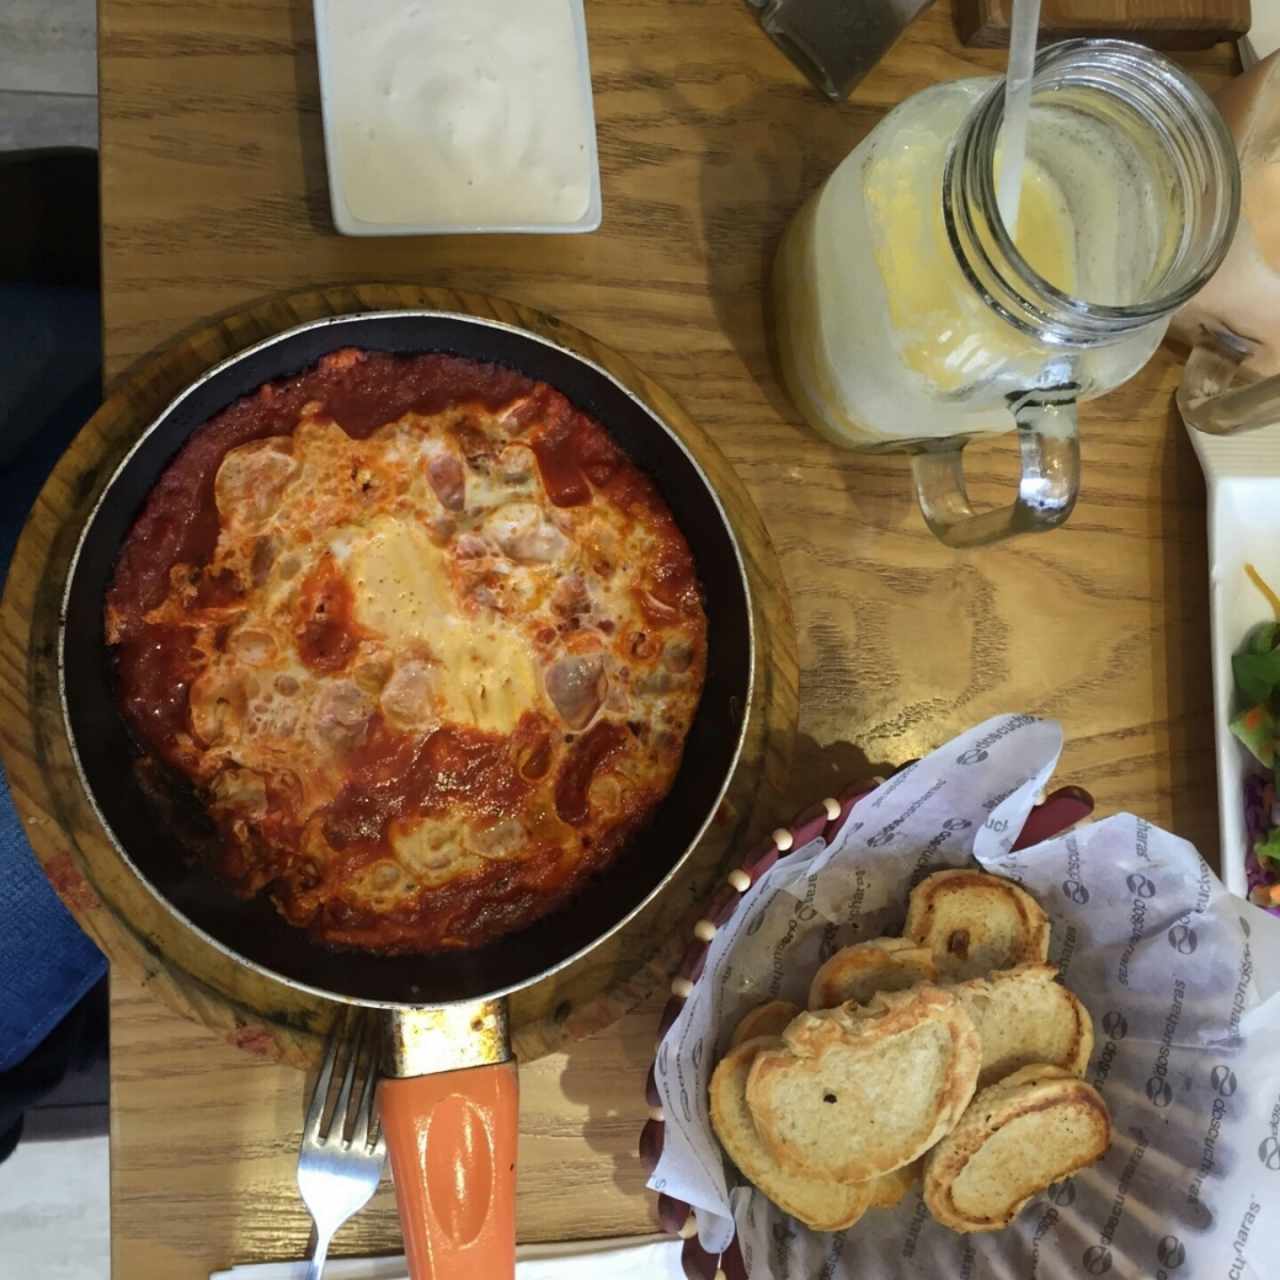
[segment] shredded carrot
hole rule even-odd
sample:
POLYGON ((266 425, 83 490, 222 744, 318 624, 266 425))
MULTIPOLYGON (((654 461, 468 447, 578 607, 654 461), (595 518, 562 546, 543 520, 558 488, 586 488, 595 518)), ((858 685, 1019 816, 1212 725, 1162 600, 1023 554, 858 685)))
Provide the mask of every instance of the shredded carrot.
POLYGON ((1280 883, 1271 885, 1259 885, 1250 892, 1250 900, 1260 906, 1280 906, 1280 883))
POLYGON ((1260 727, 1264 717, 1265 709, 1261 704, 1245 712, 1242 719, 1242 722, 1245 729, 1252 730, 1260 727))
POLYGON ((1252 564, 1246 564, 1244 568, 1246 573, 1257 588, 1268 601, 1274 612, 1277 622, 1280 622, 1280 596, 1266 582, 1252 564))

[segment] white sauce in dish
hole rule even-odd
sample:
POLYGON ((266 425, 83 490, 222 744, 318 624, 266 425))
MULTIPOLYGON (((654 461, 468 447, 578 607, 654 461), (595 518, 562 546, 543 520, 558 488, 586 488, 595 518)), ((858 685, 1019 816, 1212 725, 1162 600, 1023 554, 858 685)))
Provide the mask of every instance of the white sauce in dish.
POLYGON ((328 0, 324 7, 326 123, 341 190, 351 214, 362 221, 379 224, 504 226, 575 223, 587 214, 592 192, 594 156, 590 82, 579 50, 574 18, 576 0, 328 0))

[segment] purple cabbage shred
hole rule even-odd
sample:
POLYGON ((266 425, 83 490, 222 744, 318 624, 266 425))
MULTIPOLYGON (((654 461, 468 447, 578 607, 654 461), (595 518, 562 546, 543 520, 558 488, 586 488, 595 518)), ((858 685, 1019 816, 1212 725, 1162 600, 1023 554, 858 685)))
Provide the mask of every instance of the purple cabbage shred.
MULTIPOLYGON (((1246 856, 1247 885, 1250 891, 1257 887, 1274 883, 1276 878, 1273 869, 1263 864, 1254 851, 1256 846, 1265 840, 1273 827, 1279 825, 1277 809, 1280 805, 1273 778, 1263 775, 1251 774, 1246 777, 1244 786, 1245 822, 1248 845, 1246 856)), ((1280 906, 1262 908, 1280 918, 1280 906)))

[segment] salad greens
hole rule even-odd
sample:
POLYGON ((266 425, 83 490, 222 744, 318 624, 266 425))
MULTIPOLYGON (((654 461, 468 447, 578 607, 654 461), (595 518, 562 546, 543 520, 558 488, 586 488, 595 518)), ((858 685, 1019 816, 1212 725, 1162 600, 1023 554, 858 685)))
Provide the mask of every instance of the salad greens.
POLYGON ((1277 621, 1259 625, 1251 631, 1242 650, 1233 657, 1233 673, 1240 710, 1231 723, 1232 732, 1254 756, 1266 774, 1257 773, 1246 780, 1246 825, 1251 846, 1246 857, 1250 899, 1280 915, 1280 788, 1280 601, 1252 566, 1246 566, 1247 573, 1276 609, 1277 621))
POLYGON ((1249 638, 1245 650, 1233 657, 1233 671, 1238 689, 1247 702, 1268 710, 1280 685, 1280 636, 1280 623, 1264 623, 1255 628, 1249 638))

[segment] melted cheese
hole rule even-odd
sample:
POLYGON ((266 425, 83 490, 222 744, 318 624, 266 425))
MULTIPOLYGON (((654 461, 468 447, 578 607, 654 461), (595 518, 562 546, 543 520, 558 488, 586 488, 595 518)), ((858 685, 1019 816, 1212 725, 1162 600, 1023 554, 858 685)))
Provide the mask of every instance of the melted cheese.
POLYGON ((415 881, 430 885, 443 884, 463 873, 479 869, 481 860, 477 853, 465 847, 459 825, 447 820, 428 818, 412 824, 394 824, 391 834, 391 842, 400 865, 415 881))
POLYGON ((343 569, 355 592, 355 617, 360 626, 373 632, 395 652, 424 647, 429 661, 440 669, 443 677, 435 683, 439 719, 505 734, 513 731, 522 713, 541 701, 532 656, 525 634, 494 611, 464 614, 451 584, 447 554, 418 525, 381 516, 359 539, 350 539, 351 550, 343 569))

